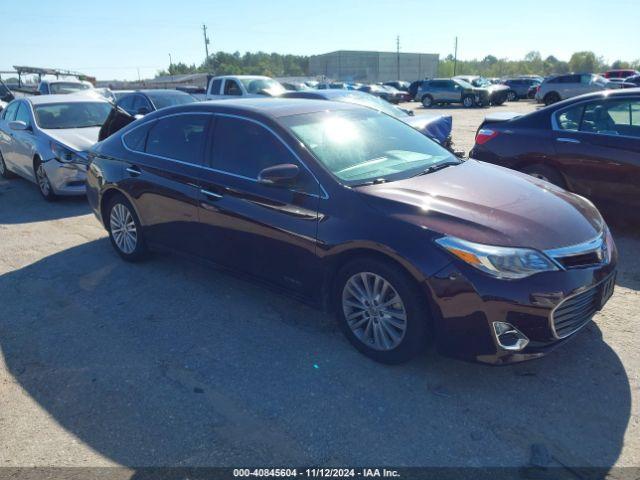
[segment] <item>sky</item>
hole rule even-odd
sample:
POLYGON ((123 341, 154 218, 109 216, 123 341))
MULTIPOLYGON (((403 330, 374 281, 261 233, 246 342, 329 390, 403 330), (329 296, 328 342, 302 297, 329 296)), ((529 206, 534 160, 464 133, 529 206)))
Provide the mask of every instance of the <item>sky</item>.
POLYGON ((462 59, 482 58, 490 54, 500 58, 520 59, 531 50, 538 50, 544 58, 551 54, 566 61, 574 51, 591 50, 609 62, 619 59, 632 60, 640 58, 640 0, 536 0, 531 2, 494 0, 365 0, 324 0, 307 2, 303 0, 242 0, 234 2, 217 0, 111 0, 98 2, 90 0, 0 0, 0 70, 9 70, 14 64, 76 70, 103 80, 148 78, 168 67, 170 54, 174 62, 201 63, 205 56, 202 25, 207 24, 211 51, 261 51, 309 55, 339 50, 367 50, 396 51, 396 35, 400 36, 401 52, 439 53, 442 58, 454 51, 454 38, 458 37, 458 57, 462 59))

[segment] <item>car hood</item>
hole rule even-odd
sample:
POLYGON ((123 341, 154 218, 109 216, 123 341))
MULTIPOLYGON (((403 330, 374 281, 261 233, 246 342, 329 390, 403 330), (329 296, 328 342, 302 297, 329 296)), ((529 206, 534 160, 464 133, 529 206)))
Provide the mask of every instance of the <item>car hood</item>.
POLYGON ((506 91, 510 89, 508 86, 499 84, 492 84, 492 85, 485 87, 488 90, 492 93, 502 91, 506 91))
POLYGON ((369 185, 355 188, 371 206, 386 214, 429 230, 484 244, 518 247, 527 247, 543 250, 579 244, 595 237, 604 229, 602 217, 589 201, 545 182, 505 168, 469 159, 459 165, 450 167, 428 174, 386 184, 369 185))
POLYGON ((46 134, 54 140, 78 152, 86 151, 96 143, 97 143, 100 129, 100 127, 89 127, 85 128, 61 129, 53 129, 43 130, 46 134))

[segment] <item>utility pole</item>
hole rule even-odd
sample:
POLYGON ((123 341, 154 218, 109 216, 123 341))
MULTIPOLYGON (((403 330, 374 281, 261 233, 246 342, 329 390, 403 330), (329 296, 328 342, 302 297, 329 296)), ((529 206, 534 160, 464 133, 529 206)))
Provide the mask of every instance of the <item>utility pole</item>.
POLYGON ((453 76, 456 76, 457 62, 457 58, 458 42, 458 38, 456 35, 455 39, 454 58, 454 63, 453 76))
POLYGON ((203 24, 202 26, 204 37, 204 43, 205 47, 206 57, 205 61, 208 60, 209 56, 209 52, 208 48, 209 44, 209 39, 207 35, 207 29, 206 25, 203 24))
POLYGON ((400 81, 400 38, 398 34, 396 41, 397 64, 397 80, 400 81))
POLYGON ((169 58, 169 72, 171 72, 172 64, 172 58, 171 53, 168 54, 169 58))

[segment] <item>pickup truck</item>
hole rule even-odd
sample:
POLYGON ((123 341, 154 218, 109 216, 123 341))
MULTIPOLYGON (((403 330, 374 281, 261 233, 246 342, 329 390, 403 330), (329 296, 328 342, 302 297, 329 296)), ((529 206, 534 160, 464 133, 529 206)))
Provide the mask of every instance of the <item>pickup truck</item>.
POLYGON ((287 90, 278 82, 270 77, 261 76, 237 75, 235 76, 220 76, 211 78, 209 82, 206 94, 206 100, 225 99, 237 97, 242 97, 279 96, 287 90))

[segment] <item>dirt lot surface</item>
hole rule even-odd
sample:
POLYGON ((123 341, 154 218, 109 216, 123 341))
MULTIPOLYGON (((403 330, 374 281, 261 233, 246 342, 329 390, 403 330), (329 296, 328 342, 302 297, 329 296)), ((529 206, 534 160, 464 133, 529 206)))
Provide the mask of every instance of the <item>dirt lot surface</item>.
MULTIPOLYGON (((69 199, 49 204, 40 199, 35 186, 18 179, 0 182, 0 467, 33 466, 245 466, 286 465, 524 466, 541 460, 555 466, 640 466, 640 348, 640 235, 614 231, 621 255, 617 289, 608 306, 570 342, 541 360, 502 368, 465 363, 429 353, 408 364, 396 367, 380 366, 357 353, 342 336, 331 317, 264 288, 176 256, 158 255, 142 264, 124 264, 112 250, 104 231, 91 214, 84 199, 69 199)), ((441 109, 454 115, 454 141, 468 151, 479 121, 488 109, 441 109)), ((534 108, 525 101, 500 107, 500 111, 534 108)))

